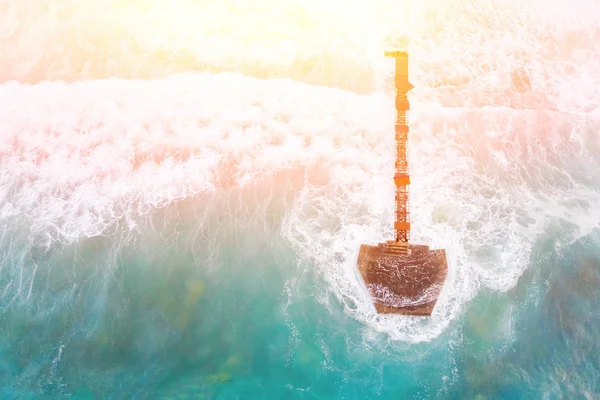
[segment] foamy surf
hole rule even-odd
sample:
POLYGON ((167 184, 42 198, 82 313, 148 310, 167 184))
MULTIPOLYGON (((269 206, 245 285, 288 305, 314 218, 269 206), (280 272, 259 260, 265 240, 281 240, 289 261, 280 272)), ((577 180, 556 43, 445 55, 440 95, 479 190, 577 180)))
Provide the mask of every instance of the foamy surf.
MULTIPOLYGON (((261 81, 235 74, 181 74, 149 81, 111 79, 67 84, 46 82, 31 86, 10 82, 0 86, 0 123, 2 127, 0 189, 2 224, 28 224, 31 241, 45 246, 107 234, 120 223, 133 230, 138 216, 200 193, 210 195, 226 185, 246 185, 272 171, 301 166, 318 170, 319 174, 307 174, 293 205, 288 205, 281 231, 302 258, 313 261, 351 315, 396 339, 412 342, 436 338, 482 288, 505 291, 513 287, 527 266, 532 245, 551 219, 572 223, 574 239, 598 227, 598 191, 589 185, 598 179, 597 114, 594 87, 598 86, 595 13, 568 6, 559 15, 532 2, 517 7, 506 2, 475 5, 468 2, 438 8, 430 1, 420 12, 430 13, 431 25, 413 26, 413 96, 411 158, 414 241, 447 248, 450 268, 448 280, 432 319, 377 316, 353 269, 359 244, 382 241, 391 235, 392 101, 384 89, 390 72, 364 40, 379 40, 372 48, 380 51, 393 31, 372 30, 355 44, 363 59, 339 64, 336 71, 348 75, 343 83, 326 74, 341 53, 292 75, 298 80, 336 85, 359 93, 380 87, 381 91, 363 96, 337 89, 311 86, 288 80, 261 81)), ((22 52, 3 78, 35 82, 51 78, 71 80, 101 77, 127 70, 126 78, 162 76, 179 70, 134 70, 144 50, 159 51, 156 42, 132 47, 129 35, 124 47, 114 47, 111 41, 93 41, 97 49, 110 49, 121 68, 116 70, 106 59, 98 60, 97 71, 61 64, 44 76, 44 68, 57 50, 53 46, 37 61, 22 52)), ((41 22, 44 29, 63 32, 50 40, 55 44, 70 27, 57 25, 59 7, 48 7, 26 15, 11 6, 3 10, 6 43, 25 52, 26 45, 8 39, 20 34, 27 18, 41 22)), ((216 65, 219 61, 203 59, 200 53, 190 52, 188 69, 198 68, 194 60, 216 65)), ((235 57, 232 65, 253 75, 252 63, 235 57)), ((96 38, 93 28, 77 25, 88 38, 96 38)), ((70 4, 68 15, 86 12, 70 4)), ((153 55, 153 67, 169 62, 153 55)))
POLYGON ((280 170, 302 168, 315 170, 305 176, 292 204, 288 205, 280 231, 302 258, 315 264, 349 314, 395 339, 414 342, 436 338, 481 288, 505 291, 513 287, 528 264, 532 244, 552 217, 578 222, 582 234, 598 225, 598 215, 590 222, 589 210, 600 206, 598 196, 572 174, 597 171, 596 158, 571 137, 561 134, 567 126, 597 123, 588 117, 557 113, 532 112, 507 109, 447 109, 422 104, 413 114, 411 153, 414 241, 447 249, 450 267, 448 280, 431 319, 378 316, 354 271, 359 243, 375 243, 391 236, 393 186, 390 181, 393 110, 390 97, 382 94, 360 95, 288 81, 262 81, 237 75, 184 74, 151 81, 111 80, 70 84, 48 83, 30 86, 13 83, 0 87, 0 101, 11 106, 0 109, 2 168, 0 173, 3 226, 30 225, 29 239, 37 245, 50 246, 56 242, 71 242, 112 232, 119 225, 135 230, 135 220, 155 209, 201 193, 209 196, 229 186, 244 186, 280 170), (545 148, 563 147, 563 165, 547 162, 545 148), (571 207, 574 201, 583 205, 579 214, 571 207), (538 171, 533 180, 527 178, 533 168, 538 171), (578 156, 577 169, 569 163, 578 156), (571 181, 560 178, 570 173, 571 181))

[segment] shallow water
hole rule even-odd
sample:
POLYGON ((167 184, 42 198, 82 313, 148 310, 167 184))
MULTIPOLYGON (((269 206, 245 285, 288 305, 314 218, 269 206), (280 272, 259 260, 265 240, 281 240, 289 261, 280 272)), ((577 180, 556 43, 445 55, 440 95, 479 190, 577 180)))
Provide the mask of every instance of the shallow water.
MULTIPOLYGON (((398 34, 395 23, 376 23, 386 8, 355 3, 363 18, 330 19, 336 9, 306 8, 316 32, 300 37, 288 15, 279 26, 257 27, 251 48, 238 45, 245 32, 229 25, 215 35, 238 46, 208 53, 183 41, 181 30, 165 31, 162 43, 142 24, 118 25, 132 10, 115 1, 98 7, 70 1, 39 3, 25 1, 0 5, 0 70, 0 399, 388 399, 471 398, 594 399, 600 397, 600 297, 600 147, 598 7, 591 2, 544 7, 536 2, 460 2, 443 6, 433 1, 412 6, 411 15, 427 16, 429 23, 412 25, 410 51, 413 84, 411 122, 412 223, 414 241, 446 248, 450 263, 449 280, 430 319, 377 316, 354 270, 359 243, 375 243, 390 237, 392 220, 393 102, 390 91, 391 65, 380 54, 386 40, 398 34), (302 56, 263 56, 283 44, 302 56), (282 30, 280 45, 260 35, 261 29, 282 30)), ((197 2, 182 12, 222 13, 217 3, 197 2)), ((169 9, 167 2, 148 12, 139 1, 141 21, 169 9)), ((268 11, 254 10, 253 19, 268 11)))

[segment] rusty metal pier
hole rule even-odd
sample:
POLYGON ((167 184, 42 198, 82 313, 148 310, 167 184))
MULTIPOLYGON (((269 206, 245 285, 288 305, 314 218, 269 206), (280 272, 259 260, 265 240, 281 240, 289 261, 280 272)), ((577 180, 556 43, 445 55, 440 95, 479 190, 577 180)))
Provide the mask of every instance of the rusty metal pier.
POLYGON ((406 94, 414 87, 408 80, 408 53, 404 51, 385 52, 385 56, 395 58, 395 91, 396 119, 395 123, 396 157, 394 181, 395 185, 395 219, 394 223, 395 239, 374 246, 363 244, 360 248, 357 264, 360 273, 374 302, 375 307, 378 313, 428 316, 432 313, 447 276, 447 262, 445 250, 432 250, 426 245, 409 244, 410 234, 410 219, 408 147, 409 127, 407 120, 407 112, 411 108, 406 94))

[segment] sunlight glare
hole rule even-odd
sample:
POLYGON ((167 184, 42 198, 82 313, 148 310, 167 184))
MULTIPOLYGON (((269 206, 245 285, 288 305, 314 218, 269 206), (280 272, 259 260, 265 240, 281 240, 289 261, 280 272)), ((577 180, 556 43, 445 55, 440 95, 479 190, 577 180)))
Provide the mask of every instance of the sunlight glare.
POLYGON ((420 2, 404 0, 399 1, 381 0, 301 0, 193 0, 173 2, 166 0, 116 1, 111 8, 112 17, 121 20, 140 41, 152 47, 191 52, 213 61, 223 61, 234 55, 248 60, 287 63, 296 58, 343 49, 364 55, 375 48, 379 52, 383 39, 391 35, 405 35, 418 24, 423 22, 417 17, 420 2))

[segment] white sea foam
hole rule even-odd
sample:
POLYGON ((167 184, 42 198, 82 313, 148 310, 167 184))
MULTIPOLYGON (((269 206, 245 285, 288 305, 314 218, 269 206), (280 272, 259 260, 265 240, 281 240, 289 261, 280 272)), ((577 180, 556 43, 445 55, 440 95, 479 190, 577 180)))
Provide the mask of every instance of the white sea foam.
MULTIPOLYGON (((533 243, 553 219, 572 223, 572 239, 588 233, 600 224, 599 124, 600 50, 596 44, 600 27, 596 24, 598 7, 563 5, 561 14, 532 2, 515 6, 505 2, 478 4, 464 2, 442 8, 431 19, 431 26, 417 28, 411 45, 413 78, 411 156, 413 241, 447 249, 450 267, 448 280, 431 319, 378 316, 356 273, 356 257, 360 243, 376 243, 392 237, 393 100, 388 89, 367 95, 284 80, 261 81, 236 74, 179 74, 147 81, 111 79, 73 83, 45 82, 32 86, 13 82, 0 84, 0 224, 29 224, 32 240, 49 246, 55 241, 72 241, 109 232, 120 222, 135 230, 135 217, 201 192, 209 195, 229 184, 246 185, 274 171, 301 166, 317 166, 326 175, 308 177, 287 211, 281 230, 301 258, 314 264, 352 316, 395 339, 413 342, 437 337, 479 289, 509 290, 528 265, 533 243)), ((61 24, 60 10, 59 4, 28 16, 25 0, 23 8, 1 7, 1 37, 16 55, 13 62, 3 52, 4 78, 35 82, 58 77, 69 80, 120 75, 101 51, 85 73, 66 62, 82 54, 61 53, 60 40, 70 41, 68 24, 61 24), (59 33, 50 42, 24 29, 28 17, 59 33), (40 42, 48 45, 42 57, 33 57, 40 42), (55 59, 61 70, 45 68, 55 59)), ((311 81, 308 73, 293 76, 302 81, 328 83, 358 92, 390 80, 391 66, 367 52, 363 42, 356 44, 364 58, 352 63, 340 63, 335 78, 326 71, 337 58, 330 58, 328 66, 311 71, 320 77, 311 81)), ((121 50, 107 38, 112 57, 127 67, 126 78, 162 76, 171 71, 168 60, 154 61, 165 68, 142 72, 134 68, 143 57, 129 48, 121 50)), ((239 72, 252 72, 250 63, 238 58, 239 72)), ((85 39, 93 37, 94 29, 77 24, 85 39)), ((380 30, 371 36, 382 40, 380 30)), ((382 41, 372 46, 382 50, 382 41)))

